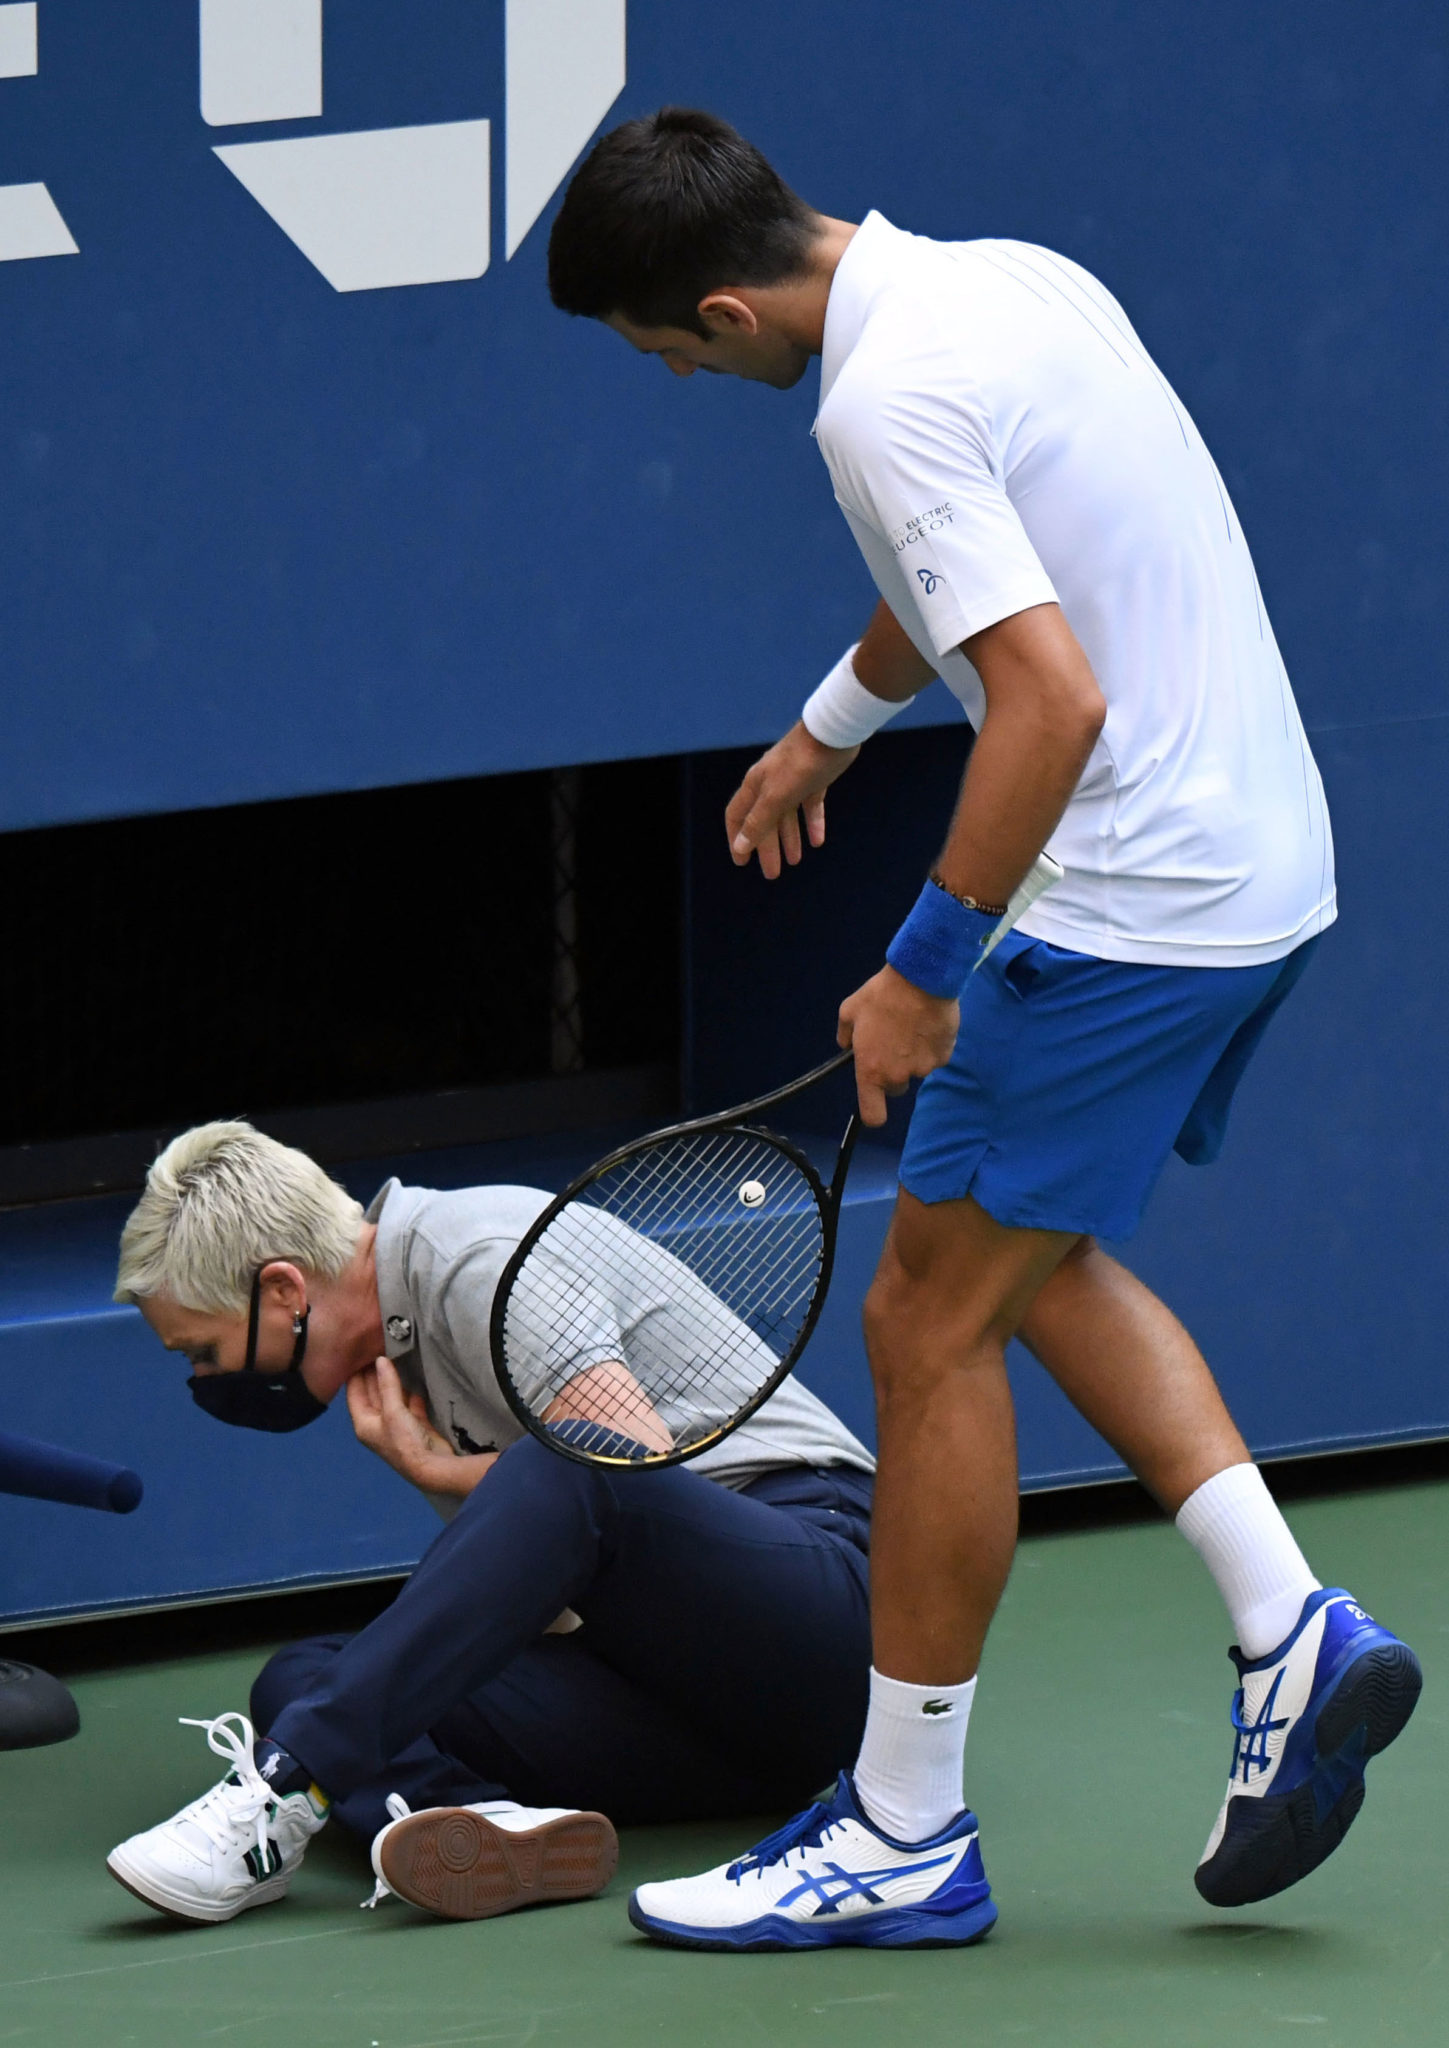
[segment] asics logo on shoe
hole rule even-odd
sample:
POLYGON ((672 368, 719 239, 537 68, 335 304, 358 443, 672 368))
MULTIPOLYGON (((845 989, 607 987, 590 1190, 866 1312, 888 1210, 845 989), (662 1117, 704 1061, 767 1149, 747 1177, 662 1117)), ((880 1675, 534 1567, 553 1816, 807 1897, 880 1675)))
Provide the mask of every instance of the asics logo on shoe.
POLYGON ((775 1902, 776 1910, 784 1910, 812 1893, 821 1901, 814 1909, 815 1916, 837 1912, 845 1900, 858 1896, 874 1906, 884 1903, 873 1886, 889 1880, 912 1876, 945 1866, 953 1860, 953 1853, 948 1853, 915 1863, 894 1865, 852 1873, 831 1862, 823 1873, 805 1872, 797 1886, 779 1897, 775 1902))
POLYGON ((1251 1723, 1243 1719, 1243 1694, 1241 1690, 1235 1696, 1232 1715, 1236 1736, 1232 1776, 1235 1781, 1240 1769, 1244 1784, 1249 1783, 1251 1769, 1268 1772, 1274 1762, 1269 1752, 1270 1737, 1288 1727, 1291 1717, 1273 1718, 1283 1675, 1281 1670, 1275 1674, 1272 1685, 1255 1719, 1251 1723))
POLYGON ((982 1864, 974 1816, 966 1812, 936 1837, 910 1845, 884 1838, 864 1816, 848 1773, 842 1773, 830 1798, 805 1810, 744 1857, 699 1876, 641 1886, 630 1903, 632 1924, 659 1940, 685 1947, 734 1950, 965 1945, 980 1938, 995 1921, 996 1911, 982 1864))
POLYGON ((954 1703, 937 1699, 932 1699, 922 1703, 921 1712, 926 1715, 936 1716, 953 1713, 954 1709, 954 1703))
POLYGON ((1234 1649, 1241 1685, 1233 1700, 1234 1748, 1229 1786, 1196 1872, 1197 1890, 1214 1906, 1237 1907, 1275 1895, 1314 1871, 1338 1846, 1364 1801, 1364 1766, 1398 1737, 1415 1708, 1423 1679, 1418 1661, 1409 1647, 1381 1626, 1342 1588, 1318 1589, 1305 1600, 1296 1629, 1275 1652, 1251 1662, 1234 1649))

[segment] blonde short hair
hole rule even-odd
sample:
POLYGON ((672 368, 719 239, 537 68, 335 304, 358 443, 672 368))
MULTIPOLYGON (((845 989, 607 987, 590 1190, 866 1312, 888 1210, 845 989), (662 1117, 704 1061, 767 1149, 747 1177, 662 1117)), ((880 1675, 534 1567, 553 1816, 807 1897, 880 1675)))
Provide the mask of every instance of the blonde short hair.
POLYGON ((255 1271, 272 1260, 285 1259, 318 1276, 336 1277, 352 1259, 363 1222, 363 1207, 306 1154, 286 1146, 239 1120, 204 1124, 182 1133, 164 1149, 149 1169, 145 1190, 123 1228, 114 1299, 130 1303, 162 1294, 183 1308, 223 1314, 246 1309, 255 1271))

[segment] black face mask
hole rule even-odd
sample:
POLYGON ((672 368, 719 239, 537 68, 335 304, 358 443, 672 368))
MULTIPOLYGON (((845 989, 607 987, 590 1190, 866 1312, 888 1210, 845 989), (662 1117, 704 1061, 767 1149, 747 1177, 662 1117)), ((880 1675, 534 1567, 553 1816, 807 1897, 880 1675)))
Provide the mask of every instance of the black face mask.
POLYGON ((259 1318, 261 1273, 259 1269, 252 1282, 245 1361, 242 1370, 191 1376, 187 1383, 194 1401, 208 1414, 227 1423, 273 1433, 291 1432, 313 1422, 326 1412, 326 1406, 307 1386, 300 1370, 307 1343, 309 1308, 294 1318, 294 1346, 288 1365, 279 1372, 258 1372, 255 1363, 259 1318))

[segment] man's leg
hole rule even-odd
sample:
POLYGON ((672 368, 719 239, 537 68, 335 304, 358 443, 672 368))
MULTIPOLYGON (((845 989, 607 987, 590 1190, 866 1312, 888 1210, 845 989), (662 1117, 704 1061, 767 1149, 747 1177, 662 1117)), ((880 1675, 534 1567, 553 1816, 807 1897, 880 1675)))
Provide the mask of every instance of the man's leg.
POLYGON ((1079 1411, 1112 1446, 1169 1514, 1174 1515, 1198 1487, 1228 1466, 1247 1462, 1250 1454, 1227 1409, 1204 1358, 1188 1332, 1160 1299, 1090 1238, 1078 1239, 1032 1303, 1017 1333, 1079 1411))
POLYGON ((927 1205, 901 1190, 880 1266, 865 1303, 865 1329, 877 1404, 879 1455, 872 1543, 872 1636, 878 1668, 915 1684, 960 1683, 975 1674, 986 1633, 1010 1568, 1016 1538, 1018 1488, 1013 1411, 1004 1351, 1031 1302, 1075 1241, 1065 1233, 1003 1228, 971 1199, 927 1205))
POLYGON ((1299 1881, 1335 1849, 1363 1804, 1363 1765, 1401 1732, 1419 1695, 1420 1673, 1413 1651, 1375 1623, 1342 1589, 1322 1591, 1233 1424, 1200 1351, 1169 1309, 1125 1269, 1085 1238, 1051 1275, 1024 1320, 1020 1334, 1077 1407, 1142 1478, 1210 1569, 1228 1608, 1237 1635, 1233 1762, 1229 1787, 1195 1876, 1201 1895, 1219 1907, 1257 1902, 1299 1881))
POLYGON ((870 1714, 854 1782, 867 1815, 894 1839, 917 1842, 937 1833, 961 1810, 961 1768, 972 1685, 989 1625, 1006 1582, 1016 1541, 1018 1488, 1013 1411, 1004 1351, 1031 1303, 1076 1240, 1068 1233, 1003 1228, 971 1199, 925 1205, 903 1190, 865 1310, 865 1327, 877 1402, 880 1458, 872 1546, 873 1663, 870 1714))
POLYGON ((866 1309, 866 1330, 877 1394, 880 1452, 870 1553, 875 1654, 865 1735, 853 1777, 745 1856, 693 1878, 642 1885, 631 1902, 631 1920, 657 1940, 700 1949, 809 1948, 847 1943, 883 1947, 965 1944, 979 1939, 996 1920, 971 1814, 962 1812, 962 1759, 970 1697, 981 1646, 1008 1573, 1015 1541, 1018 1481, 1005 1348, 1032 1299, 1075 1240, 1075 1233, 1003 1228, 970 1199, 925 1205, 903 1191, 866 1309))
POLYGON ((1287 1638, 1309 1597, 1320 1587, 1254 1464, 1195 1342, 1165 1304, 1090 1239, 1082 1239, 1062 1263, 1029 1309, 1019 1334, 1083 1416, 1107 1439, 1168 1512, 1208 1566, 1224 1596, 1240 1647, 1250 1660, 1264 1656, 1287 1638))

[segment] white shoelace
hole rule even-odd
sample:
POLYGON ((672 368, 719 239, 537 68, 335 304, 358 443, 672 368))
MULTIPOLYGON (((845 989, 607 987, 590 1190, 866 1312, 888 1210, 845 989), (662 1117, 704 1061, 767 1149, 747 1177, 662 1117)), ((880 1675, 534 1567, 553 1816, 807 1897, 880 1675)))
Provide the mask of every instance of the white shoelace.
POLYGON ((228 1761, 231 1773, 175 1816, 175 1821, 187 1820, 198 1826, 219 1848, 232 1848, 254 1828, 259 1872, 266 1873, 268 1864, 267 1814, 277 1797, 256 1769, 254 1754, 255 1735, 251 1722, 239 1712, 230 1712, 210 1720, 180 1717, 180 1724, 203 1728, 211 1750, 228 1761))
MULTIPOLYGON (((410 1817, 412 1809, 404 1797, 396 1792, 387 1796, 385 1804, 387 1812, 394 1821, 410 1817)), ((374 1909, 385 1899, 394 1894, 381 1876, 377 1875, 373 1892, 369 1898, 361 1902, 361 1910, 374 1909)))

